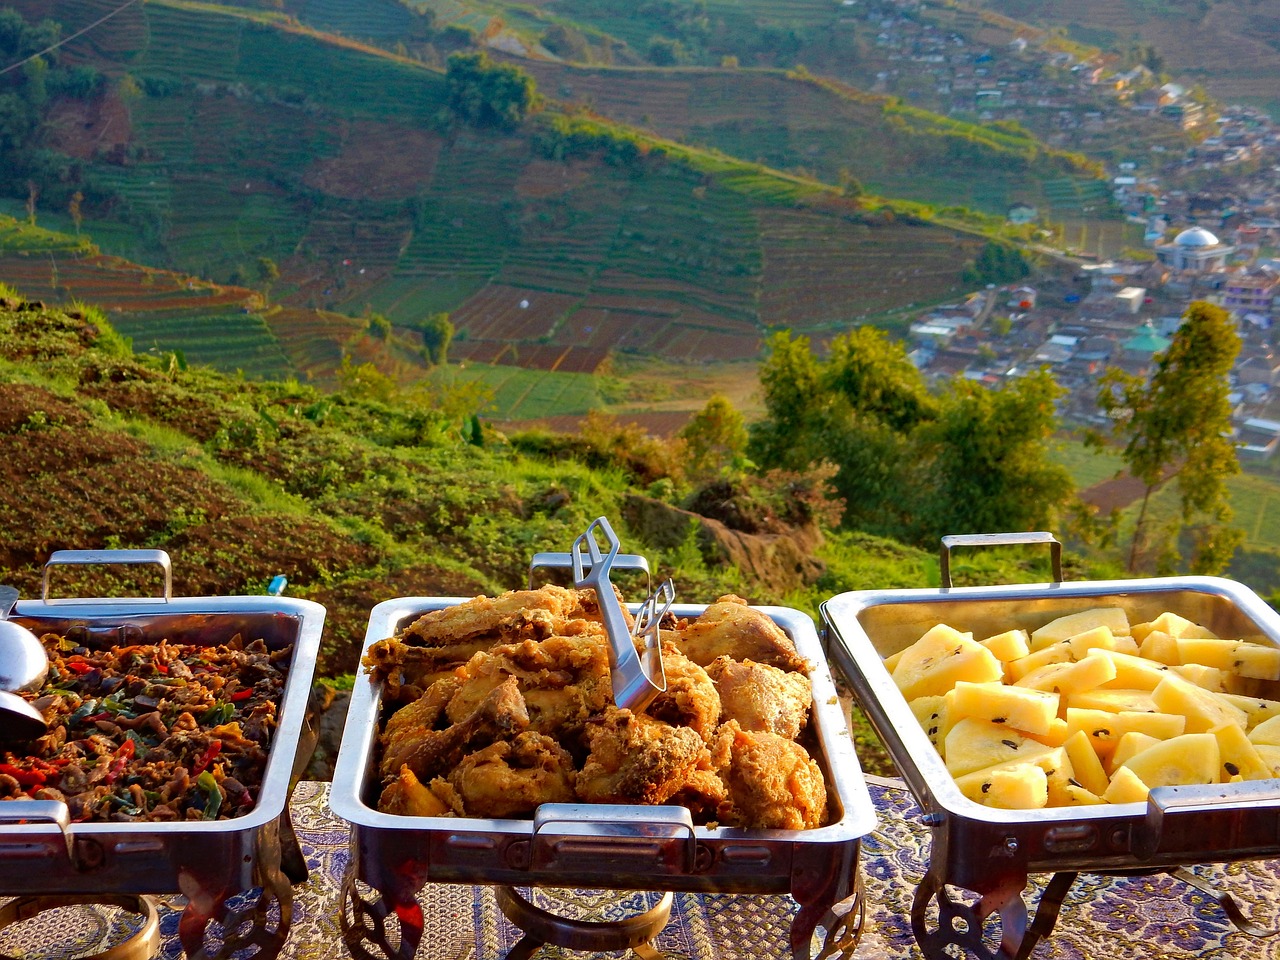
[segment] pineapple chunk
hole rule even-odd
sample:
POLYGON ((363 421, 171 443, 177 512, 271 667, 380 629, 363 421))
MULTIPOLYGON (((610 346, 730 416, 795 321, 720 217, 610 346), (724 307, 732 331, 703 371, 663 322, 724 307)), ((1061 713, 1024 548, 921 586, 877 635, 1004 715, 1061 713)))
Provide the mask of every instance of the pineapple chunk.
POLYGON ((982 683, 1002 680, 1004 665, 986 648, 972 640, 971 635, 964 634, 944 624, 939 624, 931 629, 903 653, 892 674, 893 680, 907 701, 923 696, 943 695, 960 680, 982 683))
POLYGON ((954 697, 949 706, 954 718, 975 717, 1031 734, 1046 734, 1052 721, 1057 715, 1060 696, 1046 691, 1007 686, 1000 683, 974 683, 959 681, 954 686, 954 697))
POLYGON ((1160 740, 1165 740, 1181 735, 1185 729, 1186 720, 1183 716, 1167 713, 1132 712, 1128 711, 1113 712, 1067 707, 1066 720, 1070 732, 1082 731, 1088 736, 1099 758, 1109 757, 1122 736, 1129 731, 1143 732, 1160 740))
POLYGON ((1145 733, 1137 731, 1129 731, 1120 738, 1108 761, 1108 770, 1113 773, 1116 768, 1123 765, 1126 761, 1149 747, 1153 746, 1161 741, 1145 733))
POLYGON ((1114 662, 1104 658, 1094 657, 1075 662, 1064 662, 1048 664, 1031 671, 1016 681, 1015 686, 1058 693, 1069 696, 1094 689, 1115 678, 1114 662))
POLYGON ((1099 795, 1075 783, 1071 783, 1064 788, 1061 794, 1061 802, 1054 805, 1063 806, 1077 806, 1100 805, 1107 802, 1099 795))
POLYGON ((1146 801, 1150 788, 1127 766, 1120 766, 1112 777, 1107 788, 1102 795, 1105 802, 1113 804, 1119 804, 1146 801))
POLYGON ((1230 669, 1233 663, 1235 650, 1239 644, 1238 640, 1229 639, 1182 636, 1176 639, 1180 661, 1184 664, 1198 664, 1225 669, 1230 669))
POLYGON ((907 704, 935 747, 942 753, 946 734, 949 728, 947 720, 946 696, 929 696, 914 699, 907 704))
POLYGON ((1115 636, 1109 627, 1103 625, 1068 638, 1064 641, 1072 653, 1074 659, 1082 659, 1090 649, 1103 649, 1123 652, 1135 656, 1139 654, 1139 647, 1130 636, 1115 636))
POLYGON ((1177 638, 1162 631, 1153 630, 1142 639, 1139 649, 1139 655, 1145 659, 1169 665, 1177 665, 1182 662, 1179 655, 1177 638))
POLYGON ((1009 762, 1026 760, 1049 752, 1053 749, 1003 725, 996 724, 984 719, 969 717, 956 722, 946 736, 944 747, 944 758, 948 771, 955 777, 977 770, 1009 762))
POLYGON ((978 771, 984 775, 976 778, 976 773, 957 780, 957 784, 966 797, 984 805, 1004 809, 1043 809, 1048 803, 1048 779, 1044 770, 1032 763, 1022 763, 989 771, 978 771))
POLYGON ((1196 663, 1170 666, 1172 672, 1203 689, 1218 693, 1225 691, 1227 673, 1219 668, 1196 663))
POLYGON ((1261 722, 1248 732, 1248 739, 1256 745, 1271 745, 1280 747, 1280 715, 1275 715, 1261 722))
POLYGON ((1229 723, 1244 727, 1247 719, 1245 712, 1210 691, 1204 690, 1175 675, 1168 674, 1152 692, 1152 697, 1158 709, 1166 713, 1180 714, 1186 718, 1186 733, 1204 733, 1224 723, 1229 723))
POLYGON ((1260 757, 1267 766, 1271 769, 1273 778, 1280 777, 1280 746, 1269 744, 1257 744, 1256 749, 1260 757))
POLYGON ((1092 657, 1097 656, 1110 658, 1116 667, 1116 677, 1104 686, 1112 688, 1153 690, 1171 669, 1168 665, 1152 662, 1137 656, 1095 648, 1087 651, 1087 656, 1092 657))
POLYGON ((1007 671, 1012 682, 1016 682, 1029 673, 1047 664, 1070 662, 1072 658, 1070 649, 1063 641, 1043 648, 1022 658, 1008 662, 1007 671))
POLYGON ((1276 716, 1280 716, 1280 701, 1257 697, 1253 697, 1227 692, 1218 695, 1228 702, 1244 711, 1247 715, 1246 729, 1250 730, 1266 720, 1276 716))
POLYGON ((1236 777, 1246 780, 1268 779, 1273 776, 1269 766, 1263 761, 1254 745, 1241 727, 1233 724, 1225 724, 1208 731, 1217 738, 1222 769, 1219 774, 1219 780, 1226 782, 1236 777))
POLYGON ((1154 745, 1127 760, 1121 767, 1131 770, 1149 788, 1167 785, 1207 784, 1219 782, 1221 758, 1217 737, 1209 732, 1184 734, 1154 745))
POLYGON ((1028 634, 1022 629, 1012 629, 980 641, 981 645, 987 648, 1002 662, 1006 662, 1024 657, 1030 652, 1028 634))
MULTIPOLYGON (((956 778, 956 784, 964 795, 979 802, 986 802, 991 790, 990 783, 993 775, 1000 771, 1020 770, 1024 767, 1033 766, 1041 770, 1045 778, 1047 798, 1046 805, 1054 803, 1054 798, 1061 798, 1069 785, 1073 783, 1073 771, 1068 754, 1063 748, 1055 748, 1031 758, 1020 758, 971 772, 956 778)), ((1033 783, 1040 778, 1032 776, 1033 783)), ((1002 801, 999 805, 1003 806, 1006 801, 1002 801)))
POLYGON ((1130 635, 1131 631, 1128 619, 1124 609, 1117 607, 1099 607, 1060 617, 1031 632, 1031 647, 1034 652, 1058 641, 1064 640, 1102 626, 1107 626, 1114 635, 1130 635))
POLYGON ((1211 630, 1171 611, 1166 611, 1158 616, 1151 624, 1151 628, 1168 634, 1177 638, 1189 637, 1212 638, 1216 636, 1211 630))
POLYGON ((1043 734, 1027 734, 1033 739, 1052 747, 1062 746, 1065 742, 1070 733, 1069 729, 1064 718, 1060 717, 1054 717, 1047 732, 1043 734))
POLYGON ((1234 659, 1230 669, 1237 675, 1244 678, 1266 680, 1280 680, 1280 647, 1241 641, 1234 650, 1234 659))
POLYGON ((1084 788, 1094 794, 1100 795, 1105 792, 1109 782, 1108 777, 1088 735, 1082 730, 1077 730, 1069 736, 1063 744, 1072 765, 1074 778, 1084 788))
POLYGON ((1111 689, 1096 689, 1068 695, 1067 700, 1068 707, 1115 712, 1127 711, 1132 712, 1158 712, 1149 690, 1111 689))

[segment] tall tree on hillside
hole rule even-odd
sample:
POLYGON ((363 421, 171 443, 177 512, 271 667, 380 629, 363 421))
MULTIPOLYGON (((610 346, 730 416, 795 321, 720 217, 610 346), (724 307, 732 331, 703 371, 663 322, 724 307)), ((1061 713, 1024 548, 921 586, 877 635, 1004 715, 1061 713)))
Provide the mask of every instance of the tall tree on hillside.
POLYGON ((1231 432, 1228 374, 1240 349, 1240 339, 1226 311, 1210 303, 1192 302, 1168 349, 1160 356, 1149 382, 1112 368, 1103 378, 1098 404, 1113 420, 1115 434, 1125 440, 1123 457, 1129 472, 1145 485, 1130 549, 1129 570, 1135 571, 1144 564, 1151 535, 1149 506, 1153 492, 1171 478, 1177 483, 1179 511, 1155 553, 1155 567, 1159 572, 1171 572, 1181 557, 1177 539, 1184 528, 1193 528, 1194 550, 1189 566, 1193 573, 1216 573, 1224 570, 1243 534, 1229 525, 1234 514, 1227 499, 1226 480, 1241 470, 1231 432))
POLYGON ((459 117, 472 125, 511 128, 520 124, 536 105, 537 97, 534 80, 528 73, 513 65, 496 63, 484 52, 451 54, 447 62, 446 81, 449 107, 459 117))

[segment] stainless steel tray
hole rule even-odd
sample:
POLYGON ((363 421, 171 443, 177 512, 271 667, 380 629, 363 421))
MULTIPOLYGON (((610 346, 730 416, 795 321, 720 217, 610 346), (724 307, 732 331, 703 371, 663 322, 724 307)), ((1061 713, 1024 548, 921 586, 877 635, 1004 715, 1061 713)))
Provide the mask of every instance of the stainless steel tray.
MULTIPOLYGON (((826 776, 833 815, 830 825, 806 831, 758 830, 694 826, 683 807, 544 805, 535 820, 413 817, 381 813, 375 808, 378 784, 375 753, 382 687, 362 675, 353 691, 330 794, 332 811, 352 824, 354 877, 380 891, 381 900, 373 912, 383 919, 394 912, 401 922, 401 943, 394 955, 407 959, 416 945, 413 917, 421 915, 415 895, 426 882, 615 889, 790 894, 802 905, 790 936, 795 956, 808 958, 813 930, 832 906, 854 895, 859 842, 875 825, 876 817, 812 619, 790 608, 762 607, 792 638, 800 654, 812 663, 813 706, 811 720, 822 750, 817 758, 826 776)), ((415 598, 392 599, 371 610, 365 650, 429 611, 460 603, 462 598, 415 598)), ((706 607, 675 605, 670 611, 678 617, 697 617, 706 607)))
MULTIPOLYGON (((831 657, 848 681, 932 828, 930 870, 920 896, 946 898, 943 886, 950 883, 983 894, 985 905, 963 919, 972 927, 993 910, 1001 911, 1010 956, 1017 948, 1026 919, 1019 897, 1030 873, 1157 870, 1197 863, 1261 858, 1280 854, 1280 780, 1188 787, 1157 787, 1145 803, 1030 810, 998 810, 964 798, 884 666, 883 659, 906 647, 939 622, 987 636, 1015 627, 1031 629, 1060 616, 1100 605, 1121 605, 1136 623, 1170 610, 1222 634, 1280 646, 1280 617, 1248 588, 1227 579, 1200 577, 1166 578, 933 589, 851 592, 831 598, 821 608, 831 657)), ((941 944, 952 940, 974 950, 972 937, 949 935, 943 930, 941 944)), ((939 940, 921 946, 943 956, 939 940)))

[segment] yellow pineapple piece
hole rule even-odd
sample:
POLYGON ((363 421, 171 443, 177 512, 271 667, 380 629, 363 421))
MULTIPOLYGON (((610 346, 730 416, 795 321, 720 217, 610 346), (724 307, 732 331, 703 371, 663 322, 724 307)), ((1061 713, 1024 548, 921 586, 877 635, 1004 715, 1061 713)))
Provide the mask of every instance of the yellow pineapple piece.
POLYGON ((1029 673, 1043 666, 1054 663, 1070 662, 1072 658, 1070 649, 1063 641, 1043 648, 1024 657, 1008 662, 1006 667, 1009 678, 1012 682, 1016 682, 1029 673))
POLYGON ((1239 644, 1238 640, 1230 639, 1184 636, 1176 639, 1180 661, 1184 664, 1198 664, 1225 669, 1231 669, 1233 663, 1235 650, 1239 644))
POLYGON ((971 775, 957 779, 957 783, 965 797, 987 806, 1003 809, 1040 809, 1046 806, 1048 799, 1048 777, 1043 769, 1033 763, 1022 763, 987 771, 979 771, 982 776, 971 775))
POLYGON ((1177 665, 1182 663, 1179 655, 1177 638, 1163 631, 1153 630, 1144 637, 1139 646, 1139 655, 1144 658, 1168 665, 1177 665))
POLYGON ((1106 658, 1094 657, 1075 662, 1063 662, 1044 665, 1031 671, 1016 681, 1015 686, 1059 693, 1068 697, 1084 691, 1092 690, 1115 678, 1115 664, 1106 658))
POLYGON ((1275 715, 1259 723, 1248 732, 1248 739, 1256 745, 1271 745, 1280 747, 1280 715, 1275 715))
POLYGON ((958 681, 989 682, 1002 680, 1004 665, 986 648, 973 641, 972 637, 944 624, 938 624, 903 652, 892 673, 893 680, 907 701, 923 696, 946 694, 958 681))
POLYGON ((1034 652, 1056 642, 1070 638, 1101 626, 1107 626, 1114 635, 1131 635, 1131 630, 1127 616, 1124 610, 1118 607, 1098 607, 1060 617, 1031 632, 1031 648, 1034 652))
POLYGON ((1264 680, 1280 680, 1280 647, 1258 643, 1241 641, 1234 650, 1234 657, 1231 669, 1237 675, 1244 678, 1264 680))
POLYGON ((1226 782, 1235 777, 1239 777, 1245 780, 1267 779, 1273 776, 1269 766, 1263 761, 1255 746, 1241 727, 1233 724, 1224 724, 1209 731, 1218 741, 1220 759, 1222 768, 1219 774, 1219 780, 1226 782))
POLYGON ((1149 788, 1168 785, 1206 784, 1220 782, 1221 758, 1217 737, 1206 732, 1184 734, 1156 744, 1128 759, 1121 767, 1129 769, 1149 788))
POLYGON ((1077 730, 1066 739, 1063 745, 1071 762, 1074 773, 1074 779, 1084 788, 1094 794, 1100 795, 1106 791, 1109 779, 1089 737, 1083 730, 1077 730))
POLYGON ((1269 744, 1256 744, 1255 746, 1260 758, 1271 769, 1273 777, 1280 777, 1280 746, 1269 744))
POLYGON ((1152 698, 1157 708, 1163 712, 1183 715, 1186 719, 1186 730, 1187 734, 1204 733, 1221 724, 1229 723, 1244 727, 1248 718, 1245 712, 1211 691, 1204 690, 1182 678, 1169 673, 1152 692, 1152 698))
POLYGON ((1166 740, 1184 733, 1186 721, 1185 717, 1176 714, 1123 711, 1113 712, 1067 707, 1066 720, 1071 734, 1081 730, 1089 737, 1098 756, 1104 759, 1109 756, 1122 736, 1129 731, 1143 732, 1159 740, 1166 740))
POLYGON ((940 754, 944 753, 945 736, 949 729, 946 696, 936 696, 920 697, 908 702, 908 706, 928 737, 940 754))
POLYGON ((1123 652, 1135 656, 1139 654, 1138 644, 1129 636, 1116 636, 1108 626, 1103 625, 1068 638, 1064 641, 1072 653, 1074 659, 1082 659, 1090 649, 1103 649, 1123 652))
POLYGON ((1051 721, 1058 715, 1059 695, 1040 690, 1008 686, 998 683, 972 683, 959 680, 954 687, 953 699, 948 706, 955 718, 974 717, 1005 725, 1029 734, 1044 734, 1048 732, 1051 721))
POLYGON ((981 645, 987 648, 1002 662, 1006 662, 1024 657, 1030 652, 1028 634, 1022 629, 1012 629, 980 641, 981 645))
POLYGON ((1119 804, 1146 801, 1150 788, 1127 766, 1120 766, 1111 778, 1108 786, 1101 796, 1106 803, 1119 804))
POLYGON ((1135 712, 1156 712, 1156 706, 1149 690, 1116 689, 1105 688, 1085 691, 1068 695, 1066 699, 1068 707, 1116 712, 1126 711, 1135 712))
POLYGON ((1050 752, 1052 748, 1003 725, 996 724, 984 719, 969 717, 957 721, 948 732, 944 744, 944 761, 949 772, 955 777, 977 770, 1013 761, 1021 761, 1050 752))
POLYGON ((1151 624, 1151 628, 1171 635, 1176 638, 1191 637, 1212 638, 1216 636, 1211 630, 1171 611, 1166 611, 1158 616, 1151 624))
POLYGON ((1078 806, 1101 805, 1107 802, 1099 795, 1078 784, 1072 783, 1066 786, 1060 795, 1060 802, 1050 805, 1059 806, 1078 806))
POLYGON ((1227 678, 1229 674, 1220 668, 1197 663, 1188 663, 1169 667, 1172 672, 1199 687, 1216 693, 1225 692, 1227 678))
POLYGON ((905 648, 883 659, 883 664, 886 669, 891 675, 905 652, 905 648))
POLYGON ((1149 747, 1161 742, 1148 734, 1137 731, 1129 731, 1122 735, 1108 760, 1107 769, 1113 773, 1116 768, 1123 765, 1126 761, 1149 747))
POLYGON ((1116 651, 1109 651, 1095 648, 1086 652, 1089 657, 1106 657, 1112 660, 1116 670, 1116 677, 1104 686, 1112 688, 1153 690, 1171 669, 1168 665, 1116 651))
MULTIPOLYGON (((1035 766, 1044 773, 1047 797, 1046 805, 1054 805, 1054 797, 1062 798, 1069 784, 1074 782, 1072 765, 1065 749, 1057 748, 1040 753, 1033 757, 1022 757, 970 772, 955 778, 956 784, 964 795, 979 802, 985 802, 984 797, 990 794, 990 786, 984 791, 984 785, 990 782, 992 775, 1000 771, 1017 770, 1029 766, 1035 766)), ((1033 782, 1040 778, 1032 777, 1033 782)))
POLYGON ((1280 701, 1265 698, 1242 695, 1231 692, 1226 692, 1218 695, 1228 702, 1247 713, 1246 729, 1250 730, 1271 717, 1280 716, 1280 701))
POLYGON ((1055 716, 1050 723, 1048 731, 1043 734, 1028 734, 1032 739, 1052 747, 1062 746, 1065 742, 1070 733, 1069 729, 1064 718, 1055 716))

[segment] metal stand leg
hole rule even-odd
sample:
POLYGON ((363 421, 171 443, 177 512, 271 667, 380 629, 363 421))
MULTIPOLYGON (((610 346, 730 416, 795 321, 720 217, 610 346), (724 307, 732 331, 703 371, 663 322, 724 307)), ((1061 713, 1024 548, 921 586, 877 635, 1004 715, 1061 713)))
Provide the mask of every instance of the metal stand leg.
POLYGON ((532 904, 513 887, 499 885, 495 891, 498 906, 509 920, 526 933, 507 955, 506 960, 526 960, 545 943, 576 950, 602 952, 630 949, 642 960, 659 960, 663 956, 650 943, 668 923, 673 903, 673 894, 667 891, 654 906, 639 914, 616 921, 591 921, 560 917, 532 904))

